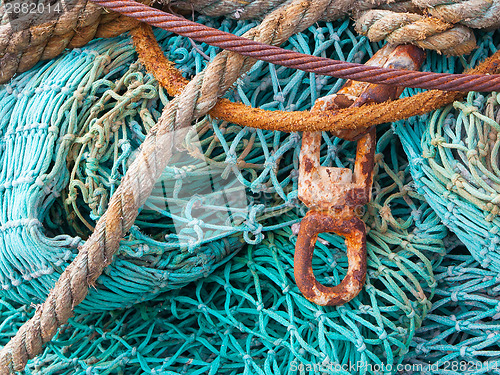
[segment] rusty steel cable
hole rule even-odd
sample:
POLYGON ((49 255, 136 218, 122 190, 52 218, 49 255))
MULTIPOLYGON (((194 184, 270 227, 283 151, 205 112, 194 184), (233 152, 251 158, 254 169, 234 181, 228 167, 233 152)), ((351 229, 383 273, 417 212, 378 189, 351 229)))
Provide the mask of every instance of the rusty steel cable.
MULTIPOLYGON (((456 100, 461 100, 465 94, 460 92, 447 92, 436 90, 430 90, 406 98, 380 103, 369 104, 355 108, 335 109, 317 112, 305 111, 292 111, 266 110, 258 108, 253 108, 240 102, 232 102, 222 97, 218 102, 209 112, 212 117, 224 120, 234 124, 268 130, 274 130, 286 132, 303 131, 330 131, 335 136, 350 140, 356 139, 356 135, 369 127, 383 123, 392 122, 427 113, 447 105, 456 100)), ((171 96, 176 96, 182 91, 189 81, 182 76, 182 72, 176 69, 174 63, 168 60, 158 43, 150 26, 142 22, 139 26, 131 31, 134 44, 140 60, 148 72, 152 74, 171 96)), ((468 71, 469 74, 492 74, 498 72, 500 57, 500 50, 473 69, 468 71)), ((412 48, 411 44, 405 47, 412 48)))
POLYGON ((95 3, 111 10, 177 34, 188 37, 194 40, 274 64, 333 77, 373 83, 427 89, 436 89, 446 91, 500 91, 500 75, 475 75, 439 73, 401 70, 375 67, 335 60, 296 52, 258 42, 202 25, 131 0, 90 0, 95 3))

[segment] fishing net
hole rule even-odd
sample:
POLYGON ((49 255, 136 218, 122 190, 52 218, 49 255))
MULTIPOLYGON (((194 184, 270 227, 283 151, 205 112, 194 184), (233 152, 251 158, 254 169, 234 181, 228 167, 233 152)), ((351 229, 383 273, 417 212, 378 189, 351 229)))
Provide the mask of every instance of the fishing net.
MULTIPOLYGON (((88 236, 96 219, 104 213, 108 198, 114 191, 147 131, 154 125, 168 99, 163 91, 137 62, 130 38, 96 42, 81 50, 76 50, 20 76, 1 90, 3 152, 2 156, 4 196, 3 241, 1 281, 4 296, 20 303, 42 302, 66 265, 74 258, 81 239, 88 236), (15 253, 20 246, 22 254, 15 253)), ((127 238, 123 241, 116 261, 99 280, 97 288, 79 308, 97 310, 118 308, 149 299, 161 291, 179 287, 208 274, 221 262, 228 259, 243 243, 242 239, 252 242, 262 237, 260 219, 276 215, 291 203, 280 184, 286 186, 290 179, 286 168, 271 172, 274 160, 266 157, 264 149, 276 152, 274 164, 289 158, 299 139, 295 136, 255 133, 221 124, 214 130, 206 117, 196 125, 196 130, 186 135, 186 153, 179 152, 165 173, 127 238), (264 190, 270 194, 250 207, 245 200, 235 202, 252 181, 255 193, 264 190), (274 202, 275 183, 284 202, 263 207, 266 200, 274 202), (238 172, 244 160, 237 164, 234 159, 244 154, 250 160, 245 171, 238 172), (200 152, 202 143, 210 146, 200 152), (226 176, 234 168, 236 175, 226 176)), ((173 51, 173 59, 191 68, 186 74, 193 74, 204 67, 202 54, 188 52, 189 40, 167 38, 167 32, 158 35, 165 49, 173 51)), ((215 49, 208 46, 204 54, 215 55, 215 49)), ((228 30, 230 23, 223 22, 220 28, 228 30)), ((242 32, 252 25, 242 25, 242 32)))
MULTIPOLYGON (((91 232, 93 224, 104 213, 109 196, 114 192, 145 135, 158 119, 169 98, 157 82, 139 65, 129 36, 93 42, 84 48, 68 52, 59 58, 39 65, 2 87, 0 94, 2 141, 2 177, 3 195, 1 271, 2 296, 22 304, 42 302, 67 264, 74 258, 78 246, 91 232)), ((181 286, 209 274, 245 243, 255 243, 262 240, 265 232, 293 224, 286 221, 267 225, 265 221, 297 207, 297 160, 300 143, 299 135, 240 128, 204 117, 189 132, 177 134, 185 141, 164 173, 128 236, 123 240, 115 262, 106 270, 79 309, 93 311, 119 308, 150 299, 160 292, 181 286)), ((251 72, 239 80, 229 97, 263 109, 299 110, 309 108, 318 96, 337 91, 342 82, 257 62, 251 72)), ((372 54, 372 48, 365 38, 356 37, 346 21, 314 27, 290 39, 288 47, 304 52, 358 62, 372 54)), ((198 46, 188 39, 157 30, 157 37, 162 47, 187 76, 198 73, 217 52, 216 48, 203 45, 198 46)), ((199 21, 240 35, 253 26, 252 22, 214 21, 201 16, 199 21)), ((344 155, 335 151, 338 140, 328 140, 329 151, 326 162, 339 164, 344 155)))
MULTIPOLYGON (((41 355, 28 363, 27 372, 41 374, 138 374, 142 373, 187 374, 371 373, 380 373, 383 365, 393 373, 407 354, 417 364, 430 352, 436 361, 446 355, 430 330, 417 331, 430 309, 439 285, 448 285, 441 264, 447 249, 444 243, 447 231, 424 198, 430 195, 410 174, 418 160, 409 150, 409 140, 420 141, 416 133, 426 119, 415 120, 405 128, 411 138, 402 137, 403 126, 395 126, 411 163, 390 126, 379 127, 373 199, 366 207, 368 270, 366 286, 356 299, 340 307, 319 307, 302 297, 293 279, 293 257, 296 235, 294 226, 306 212, 297 200, 297 178, 300 135, 249 129, 203 117, 190 130, 177 134, 183 141, 122 245, 112 265, 107 268, 69 323, 63 327, 41 355)), ((147 132, 158 119, 169 97, 138 62, 129 36, 107 40, 98 40, 17 76, 9 85, 0 87, 1 189, 0 314, 1 341, 5 342, 34 311, 30 304, 42 302, 64 268, 69 264, 101 215, 147 132)), ((317 98, 338 91, 342 81, 259 62, 233 86, 227 97, 263 109, 308 110, 317 98)), ((285 46, 300 52, 354 62, 363 62, 379 47, 354 34, 350 20, 319 24, 291 38, 285 46)), ((217 49, 157 30, 156 36, 169 57, 188 76, 200 72, 217 49)), ((345 275, 347 267, 344 241, 334 234, 322 234, 316 248, 313 267, 320 283, 336 286, 345 275)), ((322 165, 350 168, 354 163, 355 144, 323 134, 322 165)), ((437 71, 460 71, 467 62, 472 65, 494 46, 491 32, 483 37, 478 51, 468 62, 430 55, 427 68, 437 71)), ((197 21, 240 35, 252 27, 252 23, 197 17, 197 21)), ((449 317, 448 309, 475 311, 468 303, 458 306, 454 296, 447 304, 434 305, 433 316, 449 317)), ((466 272, 479 269, 473 262, 466 272)), ((447 325, 438 319, 438 331, 447 325)), ((487 337, 475 330, 476 337, 487 337)))
MULTIPOLYGON (((357 298, 342 307, 320 307, 306 300, 295 285, 293 275, 293 256, 296 237, 289 225, 269 232, 262 242, 244 247, 237 255, 206 278, 128 309, 96 314, 78 314, 49 345, 43 354, 29 364, 29 371, 36 373, 100 373, 156 373, 223 374, 250 373, 273 374, 299 371, 302 365, 312 374, 320 369, 330 373, 353 373, 347 366, 351 363, 356 364, 360 373, 375 373, 383 364, 393 366, 401 362, 409 347, 415 332, 431 306, 430 302, 437 284, 432 270, 441 262, 445 249, 442 241, 447 232, 433 211, 410 186, 407 161, 403 158, 396 136, 389 129, 380 133, 374 188, 374 198, 367 208, 364 218, 368 226, 368 273, 366 286, 357 298)), ((343 239, 333 234, 323 234, 316 250, 313 266, 320 281, 327 285, 338 284, 348 268, 343 239)), ((15 309, 5 304, 3 310, 5 321, 27 317, 25 308, 15 309)), ((346 153, 347 166, 355 151, 352 142, 336 142, 336 153, 346 153)), ((292 210, 273 221, 277 227, 282 222, 297 222, 297 212, 292 210)), ((17 326, 11 323, 9 329, 17 326)))
POLYGON ((428 374, 495 374, 500 370, 499 332, 500 326, 498 322, 500 311, 500 279, 497 272, 482 268, 479 263, 473 259, 465 248, 459 247, 446 255, 442 263, 435 270, 437 285, 435 292, 435 301, 422 327, 418 330, 407 358, 409 364, 423 365, 428 374))
MULTIPOLYGON (((395 127, 411 162, 411 171, 419 191, 438 214, 446 226, 459 237, 482 267, 500 272, 499 231, 500 227, 499 208, 500 177, 499 160, 500 139, 498 135, 500 128, 500 97, 497 93, 485 94, 470 92, 464 102, 458 102, 424 116, 412 118, 407 121, 397 123, 395 127)), ((478 41, 478 49, 469 57, 468 61, 462 60, 463 65, 475 66, 477 62, 496 52, 500 43, 500 33, 496 31, 481 35, 478 41)), ((447 69, 453 72, 453 60, 449 59, 447 69)), ((438 67, 441 61, 437 60, 431 68, 438 67)))
MULTIPOLYGON (((487 95, 471 92, 463 102, 457 102, 427 115, 396 123, 394 127, 410 160, 410 168, 417 191, 422 194, 447 227, 458 236, 459 241, 448 238, 449 252, 439 266, 434 270, 438 284, 432 308, 422 326, 417 331, 407 358, 408 364, 423 366, 426 374, 483 374, 498 373, 500 364, 499 340, 497 320, 500 312, 498 278, 499 263, 498 231, 500 223, 497 216, 499 180, 498 155, 499 143, 497 136, 500 125, 499 109, 500 99, 497 93, 487 95)), ((477 62, 496 52, 500 43, 500 32, 478 34, 478 49, 466 59, 428 59, 427 69, 438 69, 453 72, 468 66, 475 66, 477 62)), ((408 89, 406 94, 412 94, 418 90, 408 89)))

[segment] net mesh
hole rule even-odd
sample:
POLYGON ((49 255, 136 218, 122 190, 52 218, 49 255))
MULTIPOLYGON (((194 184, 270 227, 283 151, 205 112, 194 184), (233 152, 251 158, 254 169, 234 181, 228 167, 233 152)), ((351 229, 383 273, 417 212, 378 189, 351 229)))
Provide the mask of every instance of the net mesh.
POLYGON ((407 356, 407 366, 421 366, 429 374, 496 374, 500 369, 500 352, 498 348, 500 338, 498 321, 500 310, 500 279, 498 273, 481 267, 479 262, 475 261, 465 247, 460 247, 448 253, 440 265, 435 271, 435 276, 438 284, 435 293, 435 301, 422 327, 416 332, 416 336, 407 356))
POLYGON ((415 176, 421 175, 420 186, 427 196, 429 201, 440 215, 444 223, 455 232, 483 267, 499 272, 500 266, 500 254, 498 248, 498 233, 500 222, 498 215, 498 196, 500 177, 498 166, 498 151, 500 144, 497 135, 500 128, 498 121, 499 96, 495 93, 485 97, 477 93, 470 93, 465 102, 458 102, 432 114, 428 123, 428 127, 421 136, 422 144, 412 148, 411 152, 420 153, 413 168, 415 176))
MULTIPOLYGON (((453 247, 437 214, 441 214, 414 171, 420 160, 409 145, 420 145, 419 129, 423 130, 426 118, 411 119, 411 127, 398 124, 394 127, 403 144, 405 153, 391 127, 379 127, 373 197, 363 217, 368 229, 368 272, 366 286, 357 298, 341 307, 319 307, 304 299, 293 279, 293 257, 296 235, 294 226, 306 212, 297 200, 297 176, 300 135, 248 129, 204 117, 187 132, 180 134, 184 142, 153 191, 112 265, 108 267, 73 318, 47 346, 43 354, 28 363, 27 373, 48 374, 196 374, 381 373, 381 364, 392 374, 407 356, 411 363, 443 360, 450 350, 462 357, 481 359, 479 337, 493 348, 492 334, 465 323, 454 333, 448 328, 452 310, 457 322, 493 319, 494 293, 487 302, 476 303, 480 282, 470 281, 462 294, 448 294, 457 274, 447 271, 453 262, 462 262, 463 280, 478 280, 484 271, 466 255, 443 256, 453 247), (473 334, 479 341, 466 341, 473 334)), ((1 182, 0 323, 1 341, 5 342, 34 311, 28 304, 41 302, 100 217, 150 127, 154 125, 170 98, 138 63, 129 36, 107 40, 99 40, 22 74, 0 89, 1 182)), ((316 98, 336 92, 344 82, 258 62, 226 96, 263 109, 298 110, 310 109, 316 98)), ((362 63, 379 47, 354 34, 350 20, 331 23, 320 23, 291 38, 285 47, 305 53, 362 63)), ((187 76, 200 72, 217 49, 156 30, 161 47, 187 76)), ((332 234, 323 234, 316 247, 313 265, 318 280, 326 285, 337 285, 347 271, 344 240, 332 234)), ((427 70, 457 72, 493 51, 498 34, 484 33, 479 40, 479 50, 468 59, 449 59, 431 54, 426 63, 427 70)), ((350 168, 354 163, 355 144, 323 134, 322 165, 350 168)), ((240 35, 252 27, 252 23, 198 17, 197 21, 240 35)), ((492 348, 488 358, 497 358, 492 348)))
MULTIPOLYGON (((500 116, 500 98, 496 92, 488 95, 470 92, 464 102, 458 102, 424 116, 397 123, 395 128, 402 141, 411 163, 412 174, 419 190, 441 218, 443 223, 455 233, 481 265, 496 272, 500 271, 500 257, 498 232, 500 228, 499 209, 500 174, 498 152, 500 148, 500 140, 498 136, 500 116)), ((500 33, 497 31, 481 35, 478 48, 468 61, 463 60, 464 65, 473 66, 479 61, 496 52, 500 43, 500 33)))
MULTIPOLYGON (((341 367, 353 363, 360 367, 360 373, 370 373, 383 363, 393 365, 401 363, 418 328, 430 307, 436 284, 433 270, 442 260, 445 250, 443 242, 446 231, 434 213, 409 184, 408 165, 401 152, 399 143, 391 130, 386 128, 378 142, 374 198, 367 208, 364 218, 368 226, 368 273, 366 286, 356 299, 343 306, 335 307, 320 307, 306 300, 295 285, 293 277, 293 256, 296 237, 289 225, 272 231, 261 243, 245 247, 235 257, 206 278, 128 309, 96 314, 80 314, 67 325, 49 345, 43 354, 30 364, 30 369, 42 373, 169 373, 209 374, 229 373, 285 373, 303 368, 314 374, 319 369, 334 373, 353 373, 341 367)), ((334 234, 323 234, 316 250, 313 266, 320 282, 329 285, 336 285, 346 273, 347 265, 343 240, 334 234)), ((280 219, 292 222, 298 220, 294 210, 282 215, 280 219)), ((26 314, 23 309, 13 310, 6 308, 3 313, 26 314)), ((354 146, 346 141, 346 147, 354 155, 354 146)))
MULTIPOLYGON (((500 98, 496 92, 488 95, 472 92, 463 100, 429 114, 394 124, 394 128, 401 141, 410 161, 410 168, 416 188, 439 216, 441 221, 459 238, 447 237, 449 252, 435 272, 438 284, 432 309, 427 316, 422 328, 418 329, 407 359, 409 365, 425 365, 423 371, 428 374, 461 374, 466 373, 483 374, 498 373, 500 364, 498 345, 499 290, 498 285, 499 258, 498 231, 500 222, 498 218, 498 192, 499 184, 498 151, 500 144, 498 139, 500 98)), ((427 69, 439 69, 451 72, 456 71, 454 64, 473 67, 479 61, 496 52, 500 43, 500 33, 496 31, 478 35, 478 49, 466 59, 428 59, 427 69)), ((409 89, 406 93, 411 94, 417 91, 409 89)))
MULTIPOLYGON (((1 123, 5 148, 2 159, 5 166, 3 180, 6 187, 3 203, 17 208, 4 210, 2 225, 5 242, 1 260, 4 265, 0 274, 3 296, 20 303, 41 303, 64 268, 75 256, 78 246, 90 233, 95 222, 105 210, 108 199, 120 181, 146 133, 156 122, 169 98, 154 79, 139 65, 129 37, 96 41, 79 50, 75 50, 18 76, 0 92, 1 123), (19 244, 23 244, 22 257, 15 255, 19 244)), ((98 281, 97 286, 78 308, 93 311, 119 308, 150 299, 162 291, 177 288, 210 273, 245 243, 256 243, 262 240, 265 232, 293 224, 285 221, 268 225, 267 220, 298 208, 296 188, 299 135, 246 129, 204 117, 188 133, 178 135, 185 139, 184 146, 177 152, 120 248, 117 258, 98 281)), ((309 108, 318 96, 336 91, 342 82, 257 62, 252 71, 238 81, 228 97, 268 109, 297 110, 309 108)), ((373 53, 367 39, 354 36, 347 20, 334 24, 323 24, 290 39, 288 46, 304 52, 356 61, 373 53)), ((198 73, 217 52, 215 47, 193 45, 188 39, 157 31, 157 37, 162 47, 187 76, 198 73)), ((251 22, 216 21, 200 16, 199 21, 240 35, 253 26, 251 22)), ((345 157, 338 140, 326 138, 328 150, 324 163, 340 165, 345 157)))

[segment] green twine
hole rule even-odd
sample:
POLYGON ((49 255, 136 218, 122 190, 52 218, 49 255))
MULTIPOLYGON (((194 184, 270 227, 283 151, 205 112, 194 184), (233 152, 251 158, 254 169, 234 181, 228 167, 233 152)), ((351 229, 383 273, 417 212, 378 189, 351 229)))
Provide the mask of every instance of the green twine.
POLYGON ((465 248, 461 247, 454 250, 446 256, 443 262, 436 270, 436 279, 438 283, 436 291, 436 300, 423 325, 418 331, 407 358, 409 364, 424 365, 425 374, 451 374, 456 375, 465 373, 478 374, 490 374, 497 373, 500 369, 500 357, 499 344, 500 340, 498 318, 500 311, 499 295, 500 287, 500 280, 497 272, 483 269, 478 262, 473 259, 465 248))
MULTIPOLYGON (((1 296, 22 304, 41 303, 64 268, 74 257, 79 243, 88 236, 94 223, 104 212, 109 198, 120 181, 147 131, 156 122, 169 99, 158 83, 137 64, 135 52, 128 36, 110 40, 95 41, 84 48, 71 51, 52 61, 39 64, 0 89, 1 127, 6 151, 2 155, 5 191, 2 197, 4 238, 0 261, 1 296)), ((247 129, 207 119, 200 119, 195 130, 178 136, 185 138, 184 147, 177 153, 142 210, 130 234, 123 240, 116 260, 97 281, 96 287, 78 308, 93 311, 119 308, 150 299, 163 291, 180 287, 201 277, 205 277, 234 254, 245 243, 260 243, 268 231, 291 225, 299 219, 268 224, 267 220, 292 210, 304 210, 297 202, 297 171, 300 135, 247 129)), ((239 80, 227 97, 270 109, 307 109, 318 96, 335 92, 342 82, 259 62, 247 75, 239 80)), ((304 52, 356 61, 373 52, 366 38, 356 37, 345 21, 320 25, 290 39, 288 46, 304 52)), ((214 57, 218 49, 201 44, 202 54, 193 48, 190 41, 158 30, 158 40, 171 59, 188 75, 201 71, 207 62, 203 56, 214 57)), ((200 16, 200 21, 240 35, 252 27, 253 23, 222 20, 219 24, 200 16)), ((341 165, 342 151, 338 140, 327 139, 326 146, 330 150, 324 162, 341 165)))
MULTIPOLYGON (((465 255, 454 255, 444 262, 446 231, 431 207, 479 258, 477 235, 488 233, 480 227, 492 211, 461 211, 479 205, 466 199, 467 192, 487 206, 481 187, 488 192, 490 165, 480 166, 472 193, 465 187, 451 217, 442 212, 451 195, 433 193, 441 178, 453 178, 452 168, 461 168, 457 162, 440 166, 439 162, 456 155, 448 144, 461 144, 471 151, 479 144, 475 137, 487 140, 481 101, 471 94, 468 104, 456 107, 467 112, 460 132, 453 135, 454 127, 434 114, 432 130, 420 145, 426 116, 408 121, 413 127, 394 126, 410 161, 409 165, 392 131, 380 128, 373 201, 368 206, 364 217, 368 231, 368 271, 366 288, 352 302, 340 307, 318 307, 303 298, 293 282, 294 235, 289 227, 304 215, 304 208, 296 201, 299 135, 248 129, 202 117, 184 137, 183 148, 169 166, 139 216, 129 236, 123 240, 116 261, 108 267, 75 316, 39 356, 28 364, 27 372, 41 374, 143 374, 241 374, 315 373, 297 365, 322 365, 327 374, 337 365, 362 362, 361 374, 372 373, 370 365, 410 363, 438 363, 440 374, 447 359, 497 359, 496 324, 489 331, 482 323, 498 314, 496 279, 465 255), (248 203, 222 201, 220 190, 236 196, 243 191, 248 203), (434 159, 433 169, 423 167, 422 146, 434 159), (466 218, 470 229, 456 225, 466 218), (441 142, 445 136, 457 142, 441 142), (203 188, 208 177, 210 190, 203 188)), ((138 63, 128 37, 106 41, 97 41, 16 77, 11 83, 0 88, 0 203, 1 341, 6 342, 33 311, 17 304, 40 303, 103 211, 149 128, 155 123, 169 98, 138 63)), ((336 92, 343 82, 258 62, 227 96, 264 109, 301 110, 310 108, 316 98, 336 92)), ((377 48, 353 33, 349 20, 319 24, 291 38, 287 46, 301 52, 361 63, 377 48)), ((318 279, 327 285, 339 284, 348 266, 342 239, 327 233, 317 245, 313 266, 318 279)), ((215 56, 217 49, 200 44, 198 53, 188 40, 159 31, 155 32, 163 48, 187 76, 200 72, 206 63, 202 55, 215 56)), ((498 33, 484 33, 479 38, 479 48, 467 61, 430 55, 426 70, 457 72, 494 51, 498 33)), ((353 144, 323 134, 322 165, 353 166, 353 144)), ((214 21, 201 17, 197 20, 240 35, 253 25, 248 22, 214 21)))
MULTIPOLYGON (((418 189, 441 218, 444 224, 459 237, 482 267, 488 268, 496 272, 500 271, 499 231, 500 227, 499 211, 500 171, 498 159, 499 155, 500 141, 497 136, 500 129, 499 120, 500 98, 496 92, 486 95, 470 92, 464 102, 457 102, 425 116, 398 123, 395 128, 411 161, 412 174, 418 189)), ((478 48, 465 64, 472 67, 479 61, 495 52, 500 44, 500 32, 483 33, 478 40, 478 48)))

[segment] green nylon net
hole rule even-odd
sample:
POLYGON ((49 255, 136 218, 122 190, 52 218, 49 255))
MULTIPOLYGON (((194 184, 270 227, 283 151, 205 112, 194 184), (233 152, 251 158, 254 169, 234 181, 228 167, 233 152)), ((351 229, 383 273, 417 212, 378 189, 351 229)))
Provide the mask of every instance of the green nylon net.
MULTIPOLYGON (((168 99, 165 93, 137 62, 130 38, 121 37, 113 40, 97 41, 82 49, 69 52, 58 59, 38 66, 4 86, 0 94, 1 122, 5 145, 3 156, 5 193, 3 204, 15 207, 4 211, 3 225, 5 237, 1 259, 5 266, 0 274, 2 295, 19 303, 41 303, 64 268, 75 256, 78 246, 89 234, 96 219, 104 213, 107 203, 148 130, 155 123, 168 99), (16 251, 22 243, 21 257, 16 251)), ((304 210, 297 202, 297 169, 300 135, 239 128, 202 117, 193 130, 179 136, 185 139, 184 146, 174 157, 120 248, 114 263, 97 282, 97 287, 78 308, 91 311, 119 308, 150 299, 160 292, 181 286, 209 274, 245 243, 261 242, 265 232, 292 225, 295 221, 267 224, 267 220, 292 210, 304 210)), ((318 96, 336 91, 342 82, 333 79, 317 78, 313 75, 259 63, 239 81, 228 96, 265 109, 308 109, 318 96)), ((338 24, 325 24, 291 39, 288 46, 306 53, 329 55, 357 62, 373 52, 366 40, 355 36, 346 21, 338 24)), ((218 52, 215 48, 204 46, 193 47, 189 40, 158 31, 158 40, 173 61, 188 75, 201 71, 209 58, 218 52)), ((340 165, 346 157, 338 140, 328 139, 325 163, 340 165)), ((248 22, 223 21, 212 25, 240 35, 253 26, 248 22)), ((214 21, 201 17, 208 25, 214 21)))
MULTIPOLYGON (((341 307, 319 307, 304 299, 293 279, 294 226, 306 212, 297 199, 297 178, 300 135, 249 129, 207 118, 198 119, 191 130, 179 134, 183 144, 165 171, 114 260, 77 310, 75 318, 62 328, 43 354, 30 362, 26 372, 39 374, 178 373, 196 374, 365 373, 393 373, 406 356, 414 363, 445 357, 444 351, 429 329, 420 328, 442 286, 453 281, 453 273, 448 279, 441 264, 457 259, 468 262, 465 254, 447 261, 447 230, 424 197, 429 196, 409 174, 415 163, 409 163, 397 136, 389 126, 379 126, 373 197, 363 217, 368 229, 368 271, 366 287, 356 299, 341 307)), ((1 182, 0 323, 1 341, 5 342, 33 312, 29 304, 42 302, 66 265, 74 258, 78 246, 88 237, 149 129, 154 125, 169 98, 154 79, 139 65, 129 36, 107 40, 99 40, 20 75, 0 89, 1 182)), ((226 97, 263 109, 309 110, 316 98, 337 92, 342 81, 258 62, 250 72, 240 79, 226 97)), ((291 38, 285 46, 304 53, 363 63, 379 47, 356 35, 349 20, 318 24, 291 38)), ((156 35, 164 51, 188 77, 200 71, 218 50, 156 29, 156 35)), ((324 233, 316 246, 313 267, 320 282, 336 286, 344 276, 348 265, 342 238, 324 233)), ((352 167, 355 145, 323 134, 322 165, 352 167)), ((456 296, 432 308, 438 322, 434 332, 445 329, 450 310, 466 310, 455 319, 466 319, 474 308, 458 304, 456 296)), ((240 35, 253 26, 249 23, 198 17, 197 21, 240 35)), ((427 63, 434 71, 461 70, 462 61, 431 55, 427 63)), ((491 32, 479 41, 484 55, 494 46, 491 32)), ((465 349, 454 341, 458 353, 479 358, 465 349)), ((470 262, 472 274, 479 265, 470 262)), ((409 149, 403 138, 404 151, 409 149)))
POLYGON ((500 268, 500 257, 498 232, 500 228, 499 207, 500 176, 498 151, 500 147, 500 140, 497 135, 500 128, 499 119, 500 98, 496 92, 485 96, 478 93, 469 93, 465 102, 455 103, 431 114, 424 128, 423 124, 418 124, 410 130, 405 126, 398 127, 409 154, 414 155, 412 173, 418 182, 419 188, 447 226, 457 235, 483 267, 499 272, 500 268))
MULTIPOLYGON (((500 257, 498 234, 500 222, 498 218, 498 197, 500 177, 499 162, 500 98, 497 93, 485 94, 471 92, 463 102, 458 102, 424 116, 417 117, 394 124, 394 128, 400 139, 410 162, 410 168, 416 188, 439 216, 441 220, 459 239, 447 238, 449 252, 440 265, 434 271, 438 285, 435 291, 435 300, 422 328, 418 329, 406 359, 408 364, 424 365, 424 374, 494 374, 500 372, 499 329, 498 321, 500 309, 499 266, 500 257)), ((473 67, 481 60, 497 51, 500 44, 500 32, 494 32, 479 34, 477 50, 465 59, 447 59, 444 68, 440 59, 428 59, 427 69, 439 69, 452 72, 457 70, 456 66, 473 67)), ((408 89, 406 93, 411 94, 417 91, 408 89)))
MULTIPOLYGON (((457 102, 424 116, 411 118, 407 121, 396 123, 395 128, 411 161, 411 170, 419 192, 424 195, 427 201, 439 215, 445 225, 458 236, 481 266, 497 272, 500 271, 500 252, 498 232, 500 228, 499 207, 500 178, 499 159, 500 139, 497 135, 500 129, 499 120, 500 97, 495 92, 488 95, 470 92, 464 102, 457 102)), ((478 48, 467 60, 463 59, 462 64, 472 67, 498 50, 500 43, 500 33, 496 31, 480 35, 478 42, 478 48)), ((449 59, 447 70, 453 71, 453 59, 449 59)))
POLYGON ((459 247, 446 255, 443 261, 435 271, 435 276, 438 284, 435 290, 435 301, 422 327, 416 332, 416 336, 406 357, 407 364, 418 365, 423 365, 426 374, 497 374, 500 370, 500 357, 499 344, 500 340, 498 319, 500 315, 500 279, 498 273, 481 267, 479 263, 473 259, 465 248, 459 247))

